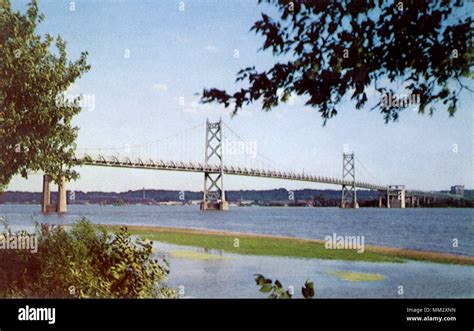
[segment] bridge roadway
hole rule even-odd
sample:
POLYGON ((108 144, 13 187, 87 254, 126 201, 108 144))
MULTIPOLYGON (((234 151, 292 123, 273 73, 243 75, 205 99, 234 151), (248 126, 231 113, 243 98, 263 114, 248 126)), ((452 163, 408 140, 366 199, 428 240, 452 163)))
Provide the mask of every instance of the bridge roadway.
MULTIPOLYGON (((147 169, 205 173, 203 172, 220 173, 220 166, 216 165, 204 165, 200 163, 171 161, 165 161, 159 160, 155 161, 150 159, 146 160, 140 158, 132 159, 125 157, 121 158, 114 156, 108 157, 101 155, 93 156, 86 155, 75 158, 77 162, 84 165, 113 167, 122 168, 147 169)), ((344 181, 340 179, 328 177, 317 176, 306 174, 301 174, 290 172, 259 169, 243 167, 236 167, 223 165, 223 173, 226 175, 232 175, 258 177, 312 182, 339 185, 352 185, 353 183, 349 181, 344 181)), ((355 181, 356 187, 374 190, 386 190, 387 186, 378 185, 370 183, 355 181)))
MULTIPOLYGON (((205 165, 200 163, 164 161, 145 160, 138 158, 133 160, 128 157, 119 158, 115 156, 107 157, 100 155, 94 156, 86 154, 80 156, 76 154, 75 161, 77 165, 100 166, 108 167, 142 169, 176 171, 205 173, 205 182, 211 173, 220 174, 269 178, 339 185, 343 186, 343 193, 345 187, 353 187, 352 203, 348 205, 342 194, 341 208, 358 208, 356 197, 356 188, 362 188, 379 191, 379 205, 381 209, 383 201, 382 196, 386 195, 386 208, 405 208, 407 197, 411 197, 410 202, 412 206, 416 206, 417 196, 427 197, 432 196, 450 197, 459 199, 463 197, 439 192, 430 192, 414 190, 406 190, 404 185, 394 185, 386 186, 363 182, 353 181, 291 172, 259 169, 219 165, 205 165)), ((58 182, 58 200, 56 204, 51 204, 50 184, 52 179, 51 175, 44 173, 43 180, 42 205, 41 209, 43 213, 55 212, 62 213, 67 213, 66 180, 64 176, 58 182)), ((206 200, 206 191, 204 191, 204 198, 200 209, 228 210, 228 205, 224 195, 221 201, 206 200)), ((215 179, 209 178, 212 182, 211 188, 216 187, 216 183, 221 176, 217 175, 215 179)))
MULTIPOLYGON (((220 173, 220 167, 217 165, 210 165, 206 166, 200 163, 173 161, 168 161, 136 158, 132 160, 130 157, 123 157, 98 155, 94 156, 86 154, 76 157, 77 162, 84 165, 124 168, 145 169, 192 172, 197 172, 202 173, 206 172, 213 173, 220 173)), ((228 166, 223 165, 223 173, 227 175, 232 175, 258 177, 311 182, 338 185, 352 185, 352 182, 335 178, 296 173, 293 172, 269 170, 241 167, 228 166)), ((459 198, 459 196, 446 193, 406 189, 406 196, 422 195, 433 196, 459 198)), ((356 181, 354 185, 358 188, 381 191, 387 191, 388 186, 356 181)))

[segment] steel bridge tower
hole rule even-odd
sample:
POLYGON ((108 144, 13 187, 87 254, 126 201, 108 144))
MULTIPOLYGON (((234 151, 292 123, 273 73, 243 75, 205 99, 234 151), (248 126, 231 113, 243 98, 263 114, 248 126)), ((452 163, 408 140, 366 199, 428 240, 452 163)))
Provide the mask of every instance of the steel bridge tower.
POLYGON ((222 126, 222 121, 220 118, 219 122, 210 123, 208 119, 206 122, 206 136, 205 140, 204 183, 203 200, 201 203, 201 210, 218 210, 225 211, 229 209, 225 196, 223 177, 223 169, 222 126), (210 164, 213 160, 218 162, 218 167, 211 170, 210 164))
POLYGON ((343 153, 342 181, 343 181, 342 187, 341 208, 358 208, 356 188, 355 175, 355 162, 354 153, 349 154, 343 153))

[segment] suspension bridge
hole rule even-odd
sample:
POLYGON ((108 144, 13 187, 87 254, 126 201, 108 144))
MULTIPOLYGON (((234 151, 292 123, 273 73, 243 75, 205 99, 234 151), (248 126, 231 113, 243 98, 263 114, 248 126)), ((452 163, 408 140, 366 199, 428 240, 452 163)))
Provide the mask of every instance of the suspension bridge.
MULTIPOLYGON (((340 178, 317 175, 286 169, 261 153, 257 151, 255 142, 244 139, 221 120, 217 122, 205 122, 204 161, 196 161, 203 157, 195 154, 203 148, 192 145, 199 145, 202 138, 204 122, 177 134, 157 140, 135 145, 107 148, 83 149, 76 154, 75 161, 78 165, 91 166, 203 173, 204 177, 203 199, 200 206, 201 210, 228 210, 229 206, 225 196, 224 175, 243 176, 278 179, 335 185, 342 187, 340 208, 358 208, 357 189, 364 189, 378 191, 379 207, 394 208, 416 207, 420 199, 433 199, 439 197, 460 199, 460 196, 444 193, 418 190, 406 188, 405 185, 383 185, 378 183, 356 180, 356 158, 361 168, 368 172, 354 153, 343 153, 342 162, 342 174, 340 178), (246 156, 243 163, 236 160, 235 156, 246 156), (194 158, 186 154, 186 150, 195 153, 194 158)), ((51 204, 50 184, 52 176, 46 173, 43 177, 42 208, 43 213, 54 212, 66 213, 67 206, 66 184, 63 177, 58 186, 58 201, 56 205, 51 204)))

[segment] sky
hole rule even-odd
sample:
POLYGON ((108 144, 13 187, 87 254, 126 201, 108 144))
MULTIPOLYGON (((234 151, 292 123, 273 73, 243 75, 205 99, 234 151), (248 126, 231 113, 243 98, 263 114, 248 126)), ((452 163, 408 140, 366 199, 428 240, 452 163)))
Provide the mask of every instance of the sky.
MULTIPOLYGON (((269 53, 259 51, 263 39, 249 29, 263 12, 276 17, 274 9, 250 0, 145 1, 115 0, 106 1, 78 0, 74 1, 42 0, 39 5, 46 18, 37 31, 42 34, 61 35, 67 42, 68 57, 74 61, 82 51, 87 51, 91 70, 69 89, 68 94, 85 94, 83 110, 73 121, 79 127, 78 146, 80 151, 101 148, 103 153, 168 159, 200 161, 204 159, 204 122, 222 120, 248 144, 249 150, 241 155, 228 155, 226 164, 269 167, 262 160, 271 159, 273 167, 337 178, 342 177, 342 150, 355 151, 357 180, 386 184, 401 184, 421 190, 446 190, 457 183, 474 189, 473 166, 474 145, 473 94, 461 92, 458 112, 451 119, 445 110, 439 109, 430 117, 409 109, 401 112, 400 122, 385 124, 379 111, 355 110, 354 104, 346 101, 340 107, 340 113, 324 125, 318 111, 304 105, 305 97, 296 97, 291 104, 280 105, 271 112, 261 112, 258 103, 248 106, 234 117, 221 104, 199 104, 199 94, 205 88, 215 87, 236 90, 235 79, 238 70, 253 65, 259 70, 268 68, 278 60, 269 53)), ((78 169, 82 178, 67 185, 69 190, 96 191, 123 191, 141 189, 203 190, 203 174, 180 173, 160 171, 83 167, 78 169)), ((313 188, 339 188, 322 184, 226 176, 225 190, 286 188, 290 189, 313 188)), ((31 173, 27 180, 15 176, 7 190, 41 191, 42 174, 31 173)), ((24 11, 27 1, 13 0, 13 8, 24 11)), ((224 127, 227 143, 232 144, 232 134, 224 127)), ((369 103, 379 98, 369 91, 369 103)))

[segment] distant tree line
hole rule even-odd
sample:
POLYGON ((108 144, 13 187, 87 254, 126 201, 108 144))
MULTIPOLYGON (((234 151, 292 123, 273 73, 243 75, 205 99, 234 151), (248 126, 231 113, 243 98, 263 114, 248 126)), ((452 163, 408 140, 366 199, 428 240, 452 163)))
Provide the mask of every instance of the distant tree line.
MULTIPOLYGON (((262 205, 272 205, 276 206, 286 204, 290 206, 297 206, 312 205, 318 207, 330 207, 339 206, 341 197, 341 190, 326 190, 304 189, 291 191, 281 188, 270 190, 246 190, 226 191, 227 201, 232 202, 250 202, 262 205)), ((198 191, 154 190, 135 190, 124 192, 84 192, 80 191, 68 192, 68 204, 78 203, 117 204, 117 202, 130 204, 148 202, 165 202, 170 201, 188 203, 192 201, 202 200, 202 192, 198 191)), ((420 198, 419 207, 474 207, 474 190, 465 190, 465 199, 438 198, 425 201, 420 198)), ((41 203, 41 192, 25 192, 7 191, 0 195, 0 203, 41 203)), ((359 206, 364 207, 378 207, 378 191, 361 190, 357 192, 359 206)), ((52 202, 56 202, 56 194, 52 193, 52 202)))

